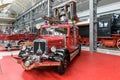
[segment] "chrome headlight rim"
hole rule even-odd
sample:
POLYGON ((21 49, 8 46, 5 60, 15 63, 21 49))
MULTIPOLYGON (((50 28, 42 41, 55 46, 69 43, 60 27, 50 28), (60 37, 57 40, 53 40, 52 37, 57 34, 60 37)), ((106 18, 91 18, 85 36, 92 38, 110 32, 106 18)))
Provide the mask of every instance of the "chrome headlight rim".
POLYGON ((56 52, 56 50, 57 50, 55 46, 52 46, 51 48, 51 52, 56 52))

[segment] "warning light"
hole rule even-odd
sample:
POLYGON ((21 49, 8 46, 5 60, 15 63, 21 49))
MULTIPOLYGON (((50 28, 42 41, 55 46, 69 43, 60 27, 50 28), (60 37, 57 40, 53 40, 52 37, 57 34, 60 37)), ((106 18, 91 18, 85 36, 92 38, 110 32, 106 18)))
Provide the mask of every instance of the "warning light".
POLYGON ((68 23, 69 20, 67 19, 65 19, 65 23, 68 23))
POLYGON ((46 21, 45 19, 45 25, 49 24, 48 23, 47 19, 46 21))

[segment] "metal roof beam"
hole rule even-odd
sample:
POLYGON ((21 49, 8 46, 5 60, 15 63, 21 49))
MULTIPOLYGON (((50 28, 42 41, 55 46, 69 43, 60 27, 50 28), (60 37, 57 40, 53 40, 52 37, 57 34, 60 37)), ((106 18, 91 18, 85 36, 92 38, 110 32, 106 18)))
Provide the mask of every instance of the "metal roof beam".
POLYGON ((30 8, 21 15, 17 17, 18 19, 24 15, 28 13, 36 8, 44 3, 48 1, 49 0, 43 0, 37 3, 32 7, 30 8))

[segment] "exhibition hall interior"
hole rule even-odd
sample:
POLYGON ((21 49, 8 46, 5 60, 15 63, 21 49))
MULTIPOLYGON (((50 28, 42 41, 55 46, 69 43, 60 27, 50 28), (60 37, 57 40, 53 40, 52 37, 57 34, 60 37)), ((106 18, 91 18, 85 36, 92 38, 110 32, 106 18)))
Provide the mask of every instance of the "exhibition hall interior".
POLYGON ((0 80, 119 80, 120 72, 120 14, 120 0, 0 0, 0 80))

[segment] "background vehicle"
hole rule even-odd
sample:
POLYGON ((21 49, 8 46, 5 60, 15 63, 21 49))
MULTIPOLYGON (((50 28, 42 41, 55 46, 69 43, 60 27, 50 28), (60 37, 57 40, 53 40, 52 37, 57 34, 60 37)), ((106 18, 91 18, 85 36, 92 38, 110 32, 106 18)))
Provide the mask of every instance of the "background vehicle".
MULTIPOLYGON (((102 46, 111 47, 116 47, 120 49, 120 15, 118 14, 106 14, 108 15, 103 15, 99 17, 98 18, 98 26, 97 30, 98 28, 97 34, 98 32, 98 44, 102 46)), ((81 40, 80 40, 82 44, 90 45, 89 44, 89 22, 84 22, 86 23, 81 22, 76 25, 79 27, 79 33, 81 36, 81 40)))
POLYGON ((2 28, 1 27, 2 31, 0 31, 0 36, 1 46, 4 46, 6 48, 10 47, 8 48, 13 48, 16 49, 14 48, 18 49, 15 47, 18 47, 18 44, 17 43, 22 40, 26 40, 26 39, 30 41, 33 41, 36 37, 34 33, 31 33, 27 32, 24 30, 15 29, 11 27, 5 27, 7 28, 2 28))

